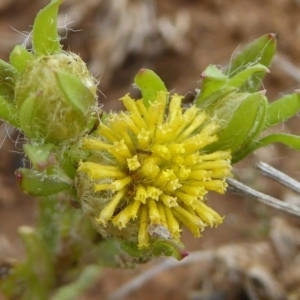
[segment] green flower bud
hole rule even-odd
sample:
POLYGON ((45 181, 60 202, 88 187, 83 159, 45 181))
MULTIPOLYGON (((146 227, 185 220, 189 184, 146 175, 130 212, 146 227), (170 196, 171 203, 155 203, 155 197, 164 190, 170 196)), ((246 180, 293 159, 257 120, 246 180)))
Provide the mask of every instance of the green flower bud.
POLYGON ((20 127, 29 138, 34 139, 40 139, 49 142, 57 142, 75 138, 87 131, 92 127, 97 117, 96 109, 97 105, 96 97, 97 83, 95 79, 91 76, 85 64, 80 57, 72 53, 62 52, 54 55, 35 57, 28 63, 23 72, 17 80, 15 90, 15 100, 17 108, 20 110, 20 127))

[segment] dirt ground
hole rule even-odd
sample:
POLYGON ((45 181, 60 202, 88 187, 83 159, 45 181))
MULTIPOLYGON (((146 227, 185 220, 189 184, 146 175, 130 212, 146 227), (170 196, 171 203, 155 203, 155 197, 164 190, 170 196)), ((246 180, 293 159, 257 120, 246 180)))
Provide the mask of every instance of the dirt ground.
MULTIPOLYGON (((208 64, 227 65, 233 52, 264 33, 276 33, 278 40, 278 54, 263 84, 270 101, 299 88, 300 76, 300 27, 300 2, 296 0, 226 0, 167 0, 163 1, 145 0, 92 1, 66 0, 60 11, 61 36, 69 36, 62 40, 66 48, 80 54, 100 81, 99 88, 99 101, 104 104, 105 109, 120 109, 118 99, 127 92, 134 92, 131 86, 134 76, 141 67, 152 68, 165 82, 169 89, 186 95, 186 101, 191 100, 201 73, 208 64)), ((187 252, 206 251, 213 257, 182 266, 177 266, 159 273, 132 292, 119 298, 111 293, 137 276, 141 276, 154 266, 159 265, 159 261, 140 266, 133 270, 106 269, 90 290, 77 299, 81 300, 109 299, 156 299, 221 300, 286 299, 293 300, 300 299, 300 232, 299 219, 270 208, 251 199, 246 199, 228 192, 225 196, 213 194, 209 195, 209 202, 225 219, 223 224, 216 229, 207 229, 200 239, 195 239, 187 233, 183 233, 187 252)), ((13 246, 16 256, 22 256, 22 246, 16 231, 18 227, 25 224, 34 225, 36 200, 22 194, 17 188, 13 171, 22 165, 22 152, 18 140, 20 134, 2 125, 0 132, 0 244, 4 253, 13 246)), ((282 200, 300 204, 300 198, 291 191, 264 177, 254 167, 261 159, 300 181, 300 154, 282 146, 275 145, 259 151, 234 167, 236 178, 254 188, 282 200)), ((0 3, 0 58, 6 61, 13 46, 23 41, 30 30, 35 14, 49 1, 19 1, 7 0, 0 3)), ((299 118, 294 118, 277 129, 300 135, 299 118)))

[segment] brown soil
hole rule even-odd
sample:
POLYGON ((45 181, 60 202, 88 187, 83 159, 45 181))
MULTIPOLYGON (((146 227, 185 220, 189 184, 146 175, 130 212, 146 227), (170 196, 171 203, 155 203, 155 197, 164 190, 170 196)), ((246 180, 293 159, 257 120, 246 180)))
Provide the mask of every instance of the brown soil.
MULTIPOLYGON (((300 2, 296 0, 255 0, 251 1, 233 0, 190 0, 156 1, 156 14, 151 24, 157 26, 144 40, 141 46, 131 47, 124 41, 113 39, 119 29, 133 19, 135 25, 127 32, 128 36, 144 19, 132 14, 132 8, 141 4, 138 0, 119 1, 126 4, 117 19, 108 26, 116 27, 106 35, 100 31, 106 30, 105 15, 109 9, 109 1, 78 1, 65 1, 61 11, 61 20, 63 25, 65 15, 76 19, 76 23, 68 25, 73 29, 84 28, 81 32, 68 31, 68 38, 63 41, 66 46, 82 56, 93 72, 101 78, 99 98, 105 109, 120 109, 118 99, 128 91, 134 92, 130 86, 137 71, 143 67, 151 68, 163 79, 169 89, 186 95, 187 101, 191 99, 202 71, 209 63, 224 66, 228 63, 233 52, 243 45, 265 33, 274 32, 278 38, 278 54, 287 59, 295 66, 300 65, 300 2), (159 27, 164 21, 174 25, 174 38, 169 31, 165 37, 159 27), (121 15, 126 16, 121 26, 118 22, 121 15)), ((183 233, 187 251, 209 250, 215 253, 213 262, 201 262, 163 272, 123 299, 206 299, 300 299, 300 294, 297 282, 300 278, 295 266, 299 266, 299 220, 269 208, 250 199, 244 199, 228 192, 225 196, 211 195, 208 202, 225 218, 224 224, 218 228, 206 230, 201 239, 194 239, 187 233, 183 233), (290 238, 286 256, 280 254, 282 241, 290 238), (270 238, 274 231, 282 233, 279 243, 270 238), (251 291, 257 292, 259 298, 251 298, 251 291)), ((12 245, 16 255, 22 255, 22 246, 16 231, 20 225, 34 225, 35 200, 18 191, 14 177, 14 170, 22 165, 22 156, 18 133, 2 126, 0 130, 2 144, 0 154, 0 245, 2 254, 12 245)), ((262 177, 254 167, 257 161, 263 160, 299 180, 300 159, 298 153, 282 146, 273 146, 261 150, 236 166, 235 174, 240 180, 257 189, 280 199, 300 201, 292 192, 269 180, 262 177)), ((6 61, 13 46, 25 39, 19 32, 29 32, 36 12, 49 1, 19 1, 5 0, 0 6, 0 58, 6 61)), ((150 263, 133 270, 106 269, 95 284, 80 300, 104 299, 124 283, 151 268, 150 263)), ((275 62, 263 85, 271 101, 286 93, 298 88, 298 80, 283 70, 282 62, 275 62)), ((278 129, 299 134, 298 117, 278 129)))

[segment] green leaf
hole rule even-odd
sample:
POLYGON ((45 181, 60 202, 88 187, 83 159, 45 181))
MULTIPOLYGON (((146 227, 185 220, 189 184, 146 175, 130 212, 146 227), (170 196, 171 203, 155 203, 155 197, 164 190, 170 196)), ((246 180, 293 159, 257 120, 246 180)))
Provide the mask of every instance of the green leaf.
POLYGON ((182 244, 174 240, 157 240, 151 244, 150 250, 152 253, 154 257, 168 256, 172 256, 178 260, 182 260, 183 258, 187 256, 187 254, 184 250, 184 248, 182 244))
POLYGON ((4 98, 9 102, 13 102, 14 100, 14 90, 17 73, 17 71, 13 66, 6 62, 0 59, 0 95, 4 98))
POLYGON ((0 119, 2 119, 6 122, 7 122, 16 127, 20 127, 18 116, 18 112, 19 113, 16 107, 12 104, 7 101, 7 100, 0 96, 0 119))
POLYGON ((260 100, 259 108, 257 112, 256 120, 251 132, 245 140, 238 151, 232 155, 232 163, 236 163, 246 156, 246 155, 250 153, 248 149, 251 148, 252 142, 253 144, 256 140, 256 139, 260 134, 263 130, 265 125, 268 102, 266 97, 262 97, 260 100))
POLYGON ((54 144, 44 144, 40 145, 25 144, 23 147, 25 153, 29 159, 32 164, 34 169, 38 170, 42 170, 46 168, 49 164, 48 159, 50 155, 51 151, 54 147, 54 144))
POLYGON ((251 94, 242 101, 234 113, 228 124, 218 133, 219 140, 206 148, 210 152, 223 149, 231 149, 233 157, 243 146, 249 142, 253 136, 257 134, 257 129, 261 122, 261 119, 263 119, 263 115, 260 111, 264 105, 266 98, 261 92, 256 92, 258 93, 251 94))
POLYGON ((16 45, 10 54, 9 59, 12 66, 20 73, 22 73, 24 70, 29 61, 30 61, 33 59, 33 55, 29 52, 23 46, 19 45, 16 45))
POLYGON ((129 241, 122 241, 120 244, 120 249, 122 250, 132 257, 140 258, 145 257, 146 257, 147 251, 146 249, 142 249, 138 248, 137 244, 133 242, 129 241))
POLYGON ((252 141, 252 142, 248 147, 245 152, 243 152, 239 159, 240 160, 245 157, 249 154, 260 148, 267 146, 274 143, 281 143, 293 149, 300 151, 300 136, 293 135, 289 134, 279 133, 275 133, 266 136, 263 138, 257 141, 252 141))
POLYGON ((299 93, 295 93, 293 94, 287 95, 269 104, 267 112, 265 127, 266 128, 268 128, 272 126, 285 121, 296 114, 299 111, 300 107, 300 95, 299 93))
MULTIPOLYGON (((229 66, 225 70, 225 74, 232 78, 239 73, 255 64, 259 64, 263 65, 268 68, 275 54, 276 48, 276 41, 275 34, 266 34, 257 39, 252 42, 241 51, 236 54, 231 61, 229 66)), ((265 71, 259 73, 255 72, 247 81, 243 86, 243 91, 253 92, 257 90, 261 83, 261 81, 265 74, 265 71)))
POLYGON ((268 68, 261 64, 256 64, 246 68, 229 79, 228 76, 224 75, 216 66, 212 65, 208 66, 206 70, 201 74, 203 80, 201 89, 199 93, 195 98, 195 102, 198 107, 203 109, 208 108, 215 102, 218 102, 219 98, 226 96, 231 93, 236 91, 240 88, 252 78, 255 74, 265 72, 263 73, 269 72, 268 68))
MULTIPOLYGON (((251 136, 248 140, 252 140, 259 136, 260 134, 263 130, 265 125, 266 119, 267 110, 268 104, 268 100, 265 96, 265 91, 261 91, 261 92, 256 93, 261 95, 261 97, 259 99, 259 109, 257 112, 256 120, 254 125, 253 128, 251 136)), ((247 140, 245 144, 244 142, 244 145, 247 144, 247 140)))
POLYGON ((35 54, 40 55, 49 55, 61 52, 60 38, 57 32, 57 21, 58 9, 63 0, 53 0, 37 14, 33 27, 32 40, 35 54))
POLYGON ((38 101, 37 97, 33 94, 24 101, 20 109, 19 114, 19 118, 20 126, 22 130, 28 138, 35 138, 35 133, 34 126, 36 111, 38 107, 38 101))
POLYGON ((223 91, 219 93, 214 93, 212 96, 216 94, 220 96, 218 98, 210 97, 200 104, 199 109, 206 110, 211 118, 219 120, 218 124, 222 129, 226 127, 230 121, 235 112, 243 101, 250 95, 247 93, 236 93, 234 89, 232 92, 232 88, 228 88, 230 89, 228 93, 222 96, 223 91))
POLYGON ((228 86, 236 87, 238 88, 242 87, 245 83, 247 83, 249 79, 250 79, 255 75, 253 74, 262 73, 269 73, 269 69, 265 66, 261 64, 255 64, 255 65, 248 67, 240 72, 239 72, 234 76, 230 78, 228 82, 228 86))
POLYGON ((15 175, 16 175, 18 184, 23 191, 31 195, 38 196, 47 196, 58 193, 64 190, 67 190, 71 188, 71 182, 68 181, 65 175, 56 168, 52 166, 53 167, 48 167, 45 171, 41 172, 36 170, 23 168, 16 170, 15 175))
POLYGON ((263 147, 270 144, 275 143, 281 143, 286 145, 293 149, 298 150, 300 151, 300 136, 293 135, 289 134, 278 133, 274 133, 266 136, 258 141, 258 145, 256 149, 260 147, 263 147))
MULTIPOLYGON (((211 94, 201 102, 199 103, 198 101, 196 104, 197 107, 203 110, 207 109, 212 111, 214 106, 215 107, 218 106, 218 105, 227 99, 232 97, 236 97, 234 96, 237 95, 237 88, 227 86, 223 88, 222 88, 211 94)), ((198 98, 196 95, 196 102, 198 98)))
MULTIPOLYGON (((205 101, 211 96, 219 91, 224 91, 223 90, 227 85, 228 77, 221 72, 215 65, 209 65, 201 75, 203 79, 200 93, 196 96, 195 101, 195 103, 199 108, 201 103, 205 101)), ((223 92, 227 94, 227 89, 223 92)))
POLYGON ((84 85, 80 79, 73 75, 67 72, 63 71, 55 71, 55 76, 60 89, 64 95, 66 100, 71 104, 74 109, 84 117, 86 117, 91 110, 91 106, 94 106, 96 103, 94 97, 88 88, 84 85))
POLYGON ((144 103, 146 107, 149 107, 150 103, 156 100, 158 92, 163 91, 167 92, 168 91, 164 83, 156 73, 151 70, 147 69, 141 69, 136 76, 135 75, 134 81, 137 86, 141 91, 144 103))

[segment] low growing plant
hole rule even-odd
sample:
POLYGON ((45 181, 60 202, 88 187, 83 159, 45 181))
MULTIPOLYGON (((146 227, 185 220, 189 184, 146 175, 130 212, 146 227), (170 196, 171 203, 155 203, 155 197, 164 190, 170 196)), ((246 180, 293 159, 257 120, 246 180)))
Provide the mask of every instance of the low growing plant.
POLYGON ((266 74, 276 50, 276 39, 274 34, 267 34, 254 41, 234 56, 229 66, 221 70, 214 65, 209 65, 201 75, 201 86, 197 87, 194 101, 187 108, 182 105, 183 96, 170 92, 160 77, 149 69, 141 69, 134 79, 134 83, 141 93, 141 99, 135 100, 128 94, 121 98, 126 110, 119 112, 104 112, 97 100, 97 81, 89 72, 85 64, 78 55, 62 49, 56 27, 57 13, 62 0, 52 0, 36 17, 32 32, 32 50, 18 44, 12 51, 8 62, 0 61, 0 118, 22 132, 26 138, 23 151, 30 162, 30 168, 19 168, 15 174, 20 187, 24 192, 38 197, 38 216, 35 228, 22 226, 19 231, 26 250, 26 259, 10 266, 8 271, 1 279, 1 288, 10 299, 73 299, 76 295, 88 287, 104 266, 126 267, 147 261, 155 257, 172 256, 182 260, 187 254, 181 241, 181 232, 184 225, 197 239, 207 226, 215 227, 222 223, 223 217, 210 208, 206 198, 211 190, 224 195, 227 186, 226 178, 232 176, 231 166, 259 148, 275 142, 281 143, 300 151, 300 138, 294 135, 279 133, 265 134, 267 129, 286 120, 296 114, 300 107, 300 95, 296 92, 269 103, 264 90, 259 90, 261 81, 266 74))

